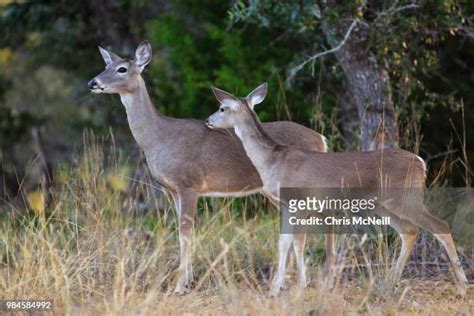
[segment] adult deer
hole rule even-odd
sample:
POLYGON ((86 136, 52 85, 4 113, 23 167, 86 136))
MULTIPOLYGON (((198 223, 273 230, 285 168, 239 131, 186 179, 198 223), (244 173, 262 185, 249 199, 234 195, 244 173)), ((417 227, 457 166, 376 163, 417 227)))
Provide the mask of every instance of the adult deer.
MULTIPOLYGON (((255 105, 263 101, 266 95, 266 89, 256 89, 249 98, 238 98, 225 91, 212 87, 213 91, 220 104, 219 110, 209 117, 207 124, 210 128, 234 128, 236 134, 242 142, 248 156, 258 171, 263 182, 263 191, 277 206, 279 202, 279 191, 281 187, 326 188, 353 187, 375 189, 385 186, 392 188, 423 188, 425 184, 425 165, 423 160, 415 154, 399 149, 391 149, 366 152, 324 153, 288 147, 266 132, 253 109, 255 105)), ((432 215, 425 209, 421 199, 415 204, 409 204, 408 207, 415 205, 423 209, 410 208, 400 211, 400 205, 393 203, 384 204, 383 212, 390 215, 391 226, 400 234, 402 241, 401 251, 396 263, 392 269, 393 276, 398 279, 402 273, 415 242, 420 227, 431 231, 445 248, 457 281, 458 291, 461 296, 465 296, 467 280, 458 258, 453 239, 446 222, 432 215)), ((279 255, 278 268, 270 291, 270 295, 276 295, 284 285, 287 253, 292 241, 296 252, 302 254, 305 241, 304 234, 281 234, 279 242, 279 255)), ((297 265, 302 265, 298 270, 304 273, 304 259, 297 255, 297 265)), ((298 279, 300 285, 305 287, 306 279, 304 274, 299 274, 298 279)), ((289 201, 282 201, 284 206, 289 201)))
MULTIPOLYGON (((239 140, 232 130, 209 130, 203 121, 192 119, 178 119, 165 116, 159 113, 151 101, 141 74, 152 58, 152 48, 148 42, 142 42, 137 49, 133 60, 123 59, 111 52, 99 47, 100 52, 106 64, 105 70, 87 83, 89 88, 94 93, 119 94, 126 111, 131 132, 144 153, 152 175, 173 196, 179 219, 180 263, 178 271, 178 280, 175 290, 179 295, 189 291, 188 285, 192 279, 191 242, 193 226, 198 196, 244 196, 261 191, 262 182, 257 172, 248 158, 239 140)), ((280 142, 298 147, 319 151, 326 151, 324 137, 310 129, 291 122, 273 122, 262 125, 266 132, 280 142)), ((334 257, 334 249, 332 238, 327 238, 328 257, 334 257)))

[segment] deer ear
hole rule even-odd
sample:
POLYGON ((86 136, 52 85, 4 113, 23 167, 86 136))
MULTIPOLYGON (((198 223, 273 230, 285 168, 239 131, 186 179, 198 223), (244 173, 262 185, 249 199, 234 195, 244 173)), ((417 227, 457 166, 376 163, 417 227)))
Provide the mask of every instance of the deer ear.
POLYGON ((108 65, 117 60, 118 60, 122 59, 117 55, 105 49, 100 46, 98 46, 100 53, 106 65, 108 65))
POLYGON ((212 86, 211 88, 216 98, 222 105, 227 106, 233 110, 235 110, 239 107, 240 103, 238 99, 236 97, 229 93, 225 91, 218 88, 212 86))
POLYGON ((251 92, 248 94, 246 98, 247 102, 251 109, 253 109, 255 105, 261 103, 265 98, 267 94, 268 86, 269 85, 265 82, 261 84, 251 92))
POLYGON ((134 63, 138 66, 143 69, 146 65, 148 65, 151 60, 152 56, 152 48, 149 42, 147 41, 142 41, 136 50, 135 54, 134 63))

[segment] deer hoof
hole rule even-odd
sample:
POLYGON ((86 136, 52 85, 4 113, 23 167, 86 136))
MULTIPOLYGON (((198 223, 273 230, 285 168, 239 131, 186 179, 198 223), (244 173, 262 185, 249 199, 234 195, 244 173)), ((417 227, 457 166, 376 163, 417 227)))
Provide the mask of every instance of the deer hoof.
POLYGON ((457 298, 455 299, 463 299, 465 297, 466 293, 467 282, 465 283, 459 287, 457 293, 455 297, 457 298))
POLYGON ((270 290, 269 291, 268 296, 273 298, 278 297, 281 291, 284 287, 282 286, 276 285, 278 286, 272 286, 270 290))
POLYGON ((456 299, 461 300, 465 297, 465 293, 457 293, 455 296, 456 299))
POLYGON ((178 296, 182 296, 186 295, 190 293, 190 288, 188 286, 184 285, 179 285, 175 288, 174 293, 174 294, 178 296))
POLYGON ((178 296, 184 296, 188 294, 189 294, 190 290, 188 289, 180 290, 182 289, 175 289, 174 292, 175 295, 178 296))

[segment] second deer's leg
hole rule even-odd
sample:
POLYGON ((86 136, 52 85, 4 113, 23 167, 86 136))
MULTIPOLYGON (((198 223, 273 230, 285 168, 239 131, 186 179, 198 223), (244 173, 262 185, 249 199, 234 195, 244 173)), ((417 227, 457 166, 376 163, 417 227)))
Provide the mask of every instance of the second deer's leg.
POLYGON ((398 280, 402 275, 403 271, 410 256, 416 241, 419 231, 418 227, 407 221, 401 219, 397 216, 392 214, 390 217, 390 221, 391 225, 397 232, 400 236, 402 243, 400 253, 395 264, 390 271, 390 275, 394 280, 398 280))
POLYGON ((178 273, 178 282, 175 289, 175 293, 182 294, 189 292, 189 283, 193 280, 192 261, 192 241, 193 227, 196 211, 197 197, 194 191, 186 190, 178 192, 176 196, 176 201, 179 223, 180 262, 178 273))
POLYGON ((457 278, 458 294, 462 297, 464 297, 466 293, 466 289, 468 281, 466 277, 457 253, 455 245, 451 233, 444 233, 442 234, 434 234, 435 238, 443 245, 448 255, 450 263, 454 273, 456 280, 457 278))
MULTIPOLYGON (((278 267, 270 289, 270 296, 276 296, 284 286, 285 282, 287 260, 290 247, 293 245, 297 261, 297 265, 298 281, 306 282, 304 256, 304 245, 305 239, 298 238, 297 244, 293 244, 295 235, 291 234, 280 234, 278 246, 278 267)), ((268 194, 264 194, 271 202, 275 207, 280 208, 280 204, 276 194, 272 195, 268 194)))
POLYGON ((336 278, 336 271, 337 273, 336 262, 337 257, 336 250, 336 246, 335 239, 336 235, 334 233, 334 227, 331 225, 329 225, 325 228, 327 229, 325 237, 326 249, 326 260, 325 267, 326 271, 325 286, 327 289, 331 289, 335 286, 336 278))
POLYGON ((443 220, 433 215, 422 205, 421 213, 416 214, 412 219, 413 223, 431 232, 440 243, 442 244, 446 251, 457 282, 458 292, 459 296, 464 296, 466 293, 466 289, 468 281, 462 268, 451 233, 450 232, 449 225, 443 220))
POLYGON ((298 284, 301 288, 305 288, 307 286, 306 275, 306 268, 304 258, 304 251, 306 235, 303 233, 299 233, 301 234, 295 234, 293 238, 293 247, 296 258, 297 268, 298 277, 297 278, 298 284))
POLYGON ((327 226, 327 232, 325 236, 326 242, 326 267, 327 271, 331 272, 333 269, 335 265, 336 261, 336 245, 335 238, 334 229, 332 225, 328 225, 330 226, 327 226))

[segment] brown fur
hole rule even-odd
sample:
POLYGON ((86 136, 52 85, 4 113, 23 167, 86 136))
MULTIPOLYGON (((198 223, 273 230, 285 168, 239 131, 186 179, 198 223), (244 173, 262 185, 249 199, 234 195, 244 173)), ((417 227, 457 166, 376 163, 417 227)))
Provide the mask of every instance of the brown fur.
MULTIPOLYGON (((310 188, 326 188, 355 187, 375 189, 380 188, 425 188, 425 164, 417 155, 401 149, 389 149, 364 152, 322 153, 291 147, 278 141, 265 131, 253 109, 252 97, 261 102, 267 91, 261 91, 259 95, 243 98, 237 98, 222 90, 214 88, 214 93, 221 104, 220 110, 209 117, 209 126, 219 128, 234 127, 237 135, 241 140, 248 156, 258 171, 263 182, 263 191, 278 205, 280 188, 285 187, 310 188)), ((419 195, 416 199, 410 200, 410 204, 402 210, 397 203, 385 204, 381 212, 390 215, 391 225, 399 232, 402 239, 402 249, 392 272, 395 279, 400 277, 415 242, 419 227, 425 228, 434 234, 446 250, 455 275, 460 295, 465 295, 467 280, 463 271, 459 264, 459 259, 447 223, 429 213, 422 204, 422 200, 419 195)), ((304 248, 304 238, 294 237, 290 234, 281 234, 279 245, 279 260, 278 269, 271 290, 271 295, 276 295, 284 284, 287 252, 292 242, 294 247, 300 249, 304 248)), ((305 285, 304 264, 299 268, 301 284, 305 285)), ((304 262, 301 252, 296 261, 304 262)), ((285 205, 288 201, 280 201, 285 205)))
MULTIPOLYGON (((101 53, 107 65, 105 70, 89 82, 90 90, 99 93, 119 93, 125 107, 131 132, 145 154, 151 173, 166 190, 172 194, 179 217, 180 255, 179 277, 175 291, 181 295, 189 290, 188 285, 192 278, 191 245, 193 222, 196 211, 197 196, 216 195, 226 196, 245 195, 259 191, 263 187, 258 173, 246 154, 241 143, 232 130, 209 130, 203 121, 192 119, 178 119, 164 116, 159 113, 151 102, 141 75, 143 69, 151 59, 151 46, 145 41, 137 49, 134 60, 125 60, 101 48, 101 53), (128 71, 121 73, 117 70, 123 67, 128 71)), ((326 150, 323 136, 308 128, 291 122, 274 122, 264 124, 265 131, 280 141, 293 146, 319 151, 326 150)))

